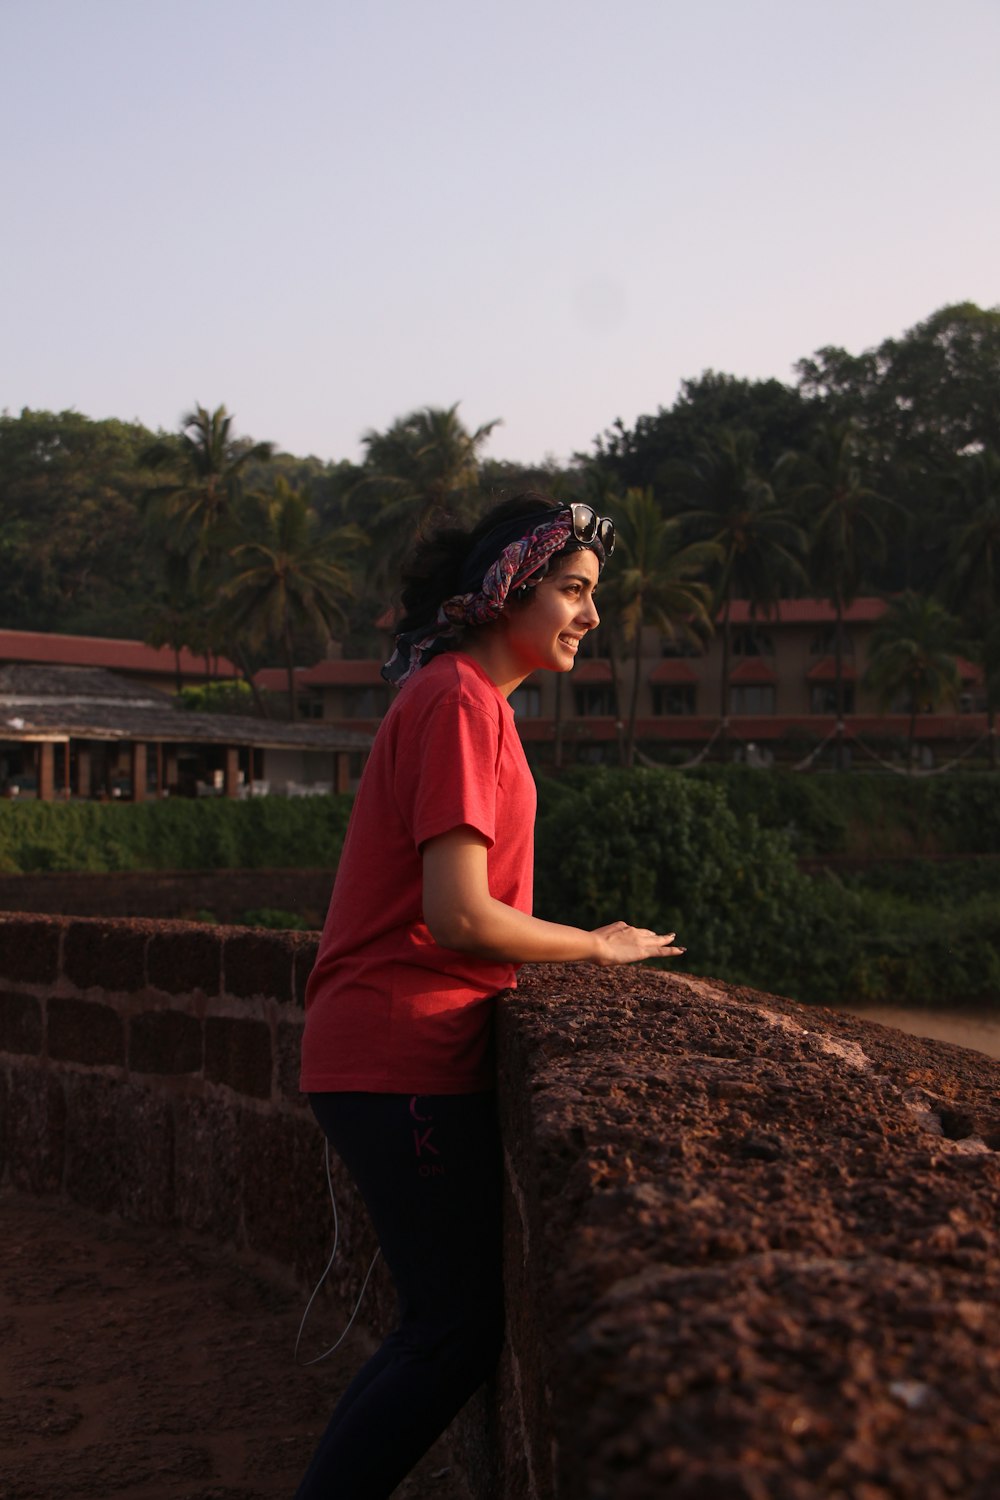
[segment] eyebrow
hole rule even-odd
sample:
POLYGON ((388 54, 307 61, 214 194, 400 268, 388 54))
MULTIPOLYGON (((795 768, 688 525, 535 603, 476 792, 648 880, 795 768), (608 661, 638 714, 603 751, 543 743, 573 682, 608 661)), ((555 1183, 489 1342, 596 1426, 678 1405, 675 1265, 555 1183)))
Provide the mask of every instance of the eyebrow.
POLYGON ((580 575, 563 573, 558 576, 565 581, 571 581, 579 583, 596 591, 597 583, 592 581, 584 575, 580 575))

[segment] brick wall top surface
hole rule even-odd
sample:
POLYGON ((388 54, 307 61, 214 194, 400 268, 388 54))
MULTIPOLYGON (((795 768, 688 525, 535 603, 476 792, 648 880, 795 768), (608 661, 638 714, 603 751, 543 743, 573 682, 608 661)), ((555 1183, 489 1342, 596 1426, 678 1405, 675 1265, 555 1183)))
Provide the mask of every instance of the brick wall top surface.
POLYGON ((0 913, 0 977, 8 982, 49 983, 57 976, 59 962, 59 948, 64 922, 47 916, 31 916, 14 913, 0 913))
POLYGON ((524 970, 519 991, 501 1004, 500 1047, 505 1136, 524 1195, 538 1303, 534 1348, 521 1351, 522 1367, 538 1362, 553 1394, 559 1494, 608 1496, 627 1471, 629 1499, 716 1494, 743 1500, 869 1492, 945 1497, 953 1480, 964 1494, 985 1494, 1000 1467, 1000 1356, 988 1327, 1000 1293, 1000 1063, 961 1048, 928 1042, 865 1021, 717 983, 652 972, 549 967, 524 970))

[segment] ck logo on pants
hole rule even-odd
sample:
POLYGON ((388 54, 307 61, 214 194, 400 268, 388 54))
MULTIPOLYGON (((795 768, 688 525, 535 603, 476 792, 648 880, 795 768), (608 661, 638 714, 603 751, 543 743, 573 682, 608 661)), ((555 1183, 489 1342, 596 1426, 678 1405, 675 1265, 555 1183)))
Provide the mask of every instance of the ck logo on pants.
POLYGON ((418 1171, 421 1176, 431 1176, 444 1175, 444 1166, 438 1161, 425 1160, 426 1157, 438 1158, 440 1154, 432 1139, 434 1128, 433 1124, 427 1124, 433 1117, 419 1113, 417 1096, 413 1096, 410 1101, 410 1114, 414 1121, 420 1122, 413 1131, 415 1155, 419 1163, 418 1171), (422 1130, 421 1125, 427 1125, 422 1130))

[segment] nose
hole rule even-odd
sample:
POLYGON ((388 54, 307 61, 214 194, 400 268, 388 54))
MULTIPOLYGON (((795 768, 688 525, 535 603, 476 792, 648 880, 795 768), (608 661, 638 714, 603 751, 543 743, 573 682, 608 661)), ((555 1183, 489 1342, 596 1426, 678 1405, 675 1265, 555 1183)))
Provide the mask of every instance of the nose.
POLYGON ((591 595, 586 595, 581 611, 582 621, 588 630, 595 628, 600 622, 600 617, 594 600, 591 595))

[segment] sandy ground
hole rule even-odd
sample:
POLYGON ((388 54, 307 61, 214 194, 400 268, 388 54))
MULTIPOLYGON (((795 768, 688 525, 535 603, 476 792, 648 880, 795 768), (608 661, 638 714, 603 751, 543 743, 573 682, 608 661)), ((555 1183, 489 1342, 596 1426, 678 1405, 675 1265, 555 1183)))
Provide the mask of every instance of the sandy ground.
MULTIPOLYGON (((363 1346, 352 1333, 334 1357, 311 1369, 293 1364, 292 1352, 306 1296, 251 1259, 228 1254, 202 1239, 181 1232, 139 1228, 91 1215, 58 1200, 0 1195, 0 1330, 6 1355, 0 1367, 0 1440, 3 1500, 277 1500, 290 1500, 335 1398, 363 1357, 363 1346)), ((468 1500, 439 1445, 396 1493, 400 1500, 468 1500)), ((325 1335, 331 1343, 342 1325, 324 1329, 326 1310, 311 1331, 319 1348, 325 1335)))
POLYGON ((891 1006, 878 1006, 853 1010, 840 1006, 850 1014, 901 1030, 911 1035, 939 1040, 980 1051, 993 1058, 1000 1058, 1000 1013, 994 1018, 984 1014, 966 1015, 891 1006))

